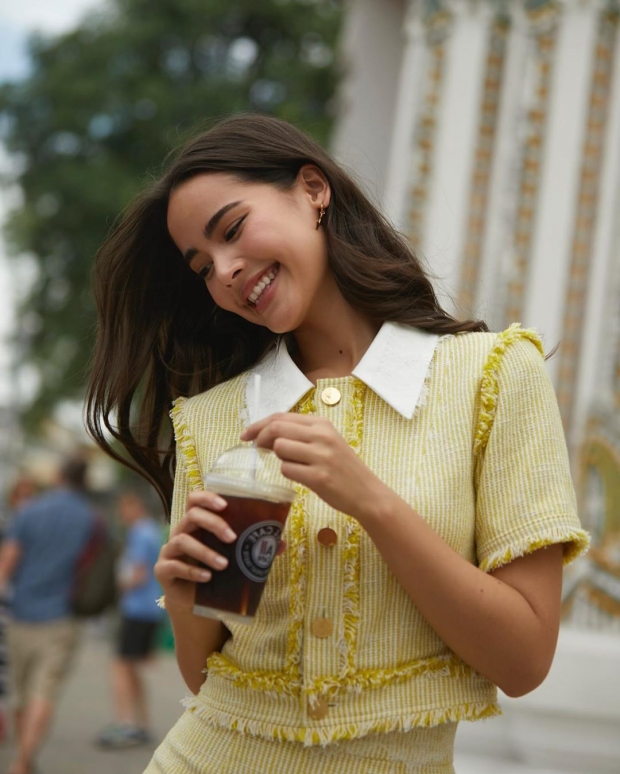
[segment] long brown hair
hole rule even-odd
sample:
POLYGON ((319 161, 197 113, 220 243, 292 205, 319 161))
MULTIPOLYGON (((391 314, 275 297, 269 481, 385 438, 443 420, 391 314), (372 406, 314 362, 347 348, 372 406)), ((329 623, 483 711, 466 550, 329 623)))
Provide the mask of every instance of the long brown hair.
POLYGON ((386 221, 345 171, 311 138, 285 121, 258 115, 238 115, 223 121, 188 143, 173 158, 163 176, 138 197, 98 252, 94 272, 94 291, 98 315, 98 332, 87 398, 86 424, 92 437, 108 454, 140 473, 154 485, 168 508, 171 500, 175 449, 168 414, 173 398, 200 393, 252 367, 277 340, 278 335, 215 306, 203 280, 186 265, 167 231, 167 210, 170 193, 183 182, 199 174, 218 172, 230 174, 240 181, 271 184, 284 191, 291 189, 303 164, 311 163, 320 168, 331 186, 331 204, 321 224, 325 229, 329 263, 345 301, 375 322, 396 321, 438 334, 488 330, 482 321, 457 321, 441 308, 430 281, 410 244, 386 221))

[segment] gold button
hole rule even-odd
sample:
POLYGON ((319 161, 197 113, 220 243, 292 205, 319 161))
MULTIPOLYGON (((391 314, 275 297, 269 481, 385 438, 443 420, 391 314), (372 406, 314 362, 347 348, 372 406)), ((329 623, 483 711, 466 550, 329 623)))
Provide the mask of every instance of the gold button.
POLYGON ((329 619, 325 618, 316 618, 312 624, 312 633, 318 638, 326 638, 331 636, 333 631, 332 623, 329 619))
POLYGON ((337 533, 332 528, 326 527, 319 530, 317 534, 317 539, 320 544, 326 547, 330 547, 337 544, 338 538, 337 533))
POLYGON ((341 394, 339 390, 335 388, 328 387, 323 390, 321 394, 321 400, 327 405, 331 406, 335 405, 339 403, 341 399, 341 394))
POLYGON ((326 699, 322 697, 317 697, 314 701, 310 700, 308 704, 308 713, 310 717, 315 720, 320 720, 326 717, 328 713, 328 704, 326 699))

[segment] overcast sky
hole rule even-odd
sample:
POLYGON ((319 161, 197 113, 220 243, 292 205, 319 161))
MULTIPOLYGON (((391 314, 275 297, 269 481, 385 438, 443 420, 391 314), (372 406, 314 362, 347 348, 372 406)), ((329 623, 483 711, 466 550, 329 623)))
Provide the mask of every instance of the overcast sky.
MULTIPOLYGON (((0 0, 0 82, 17 79, 28 73, 28 61, 26 51, 26 43, 29 33, 36 31, 51 34, 61 33, 72 28, 90 8, 102 5, 102 0, 0 0)), ((10 352, 6 341, 13 328, 15 298, 17 293, 15 272, 9 270, 0 234, 0 405, 7 403, 16 386, 12 384, 10 352)), ((0 224, 4 220, 6 212, 16 202, 16 192, 0 187, 0 224)), ((6 171, 8 160, 0 145, 0 169, 6 171)))

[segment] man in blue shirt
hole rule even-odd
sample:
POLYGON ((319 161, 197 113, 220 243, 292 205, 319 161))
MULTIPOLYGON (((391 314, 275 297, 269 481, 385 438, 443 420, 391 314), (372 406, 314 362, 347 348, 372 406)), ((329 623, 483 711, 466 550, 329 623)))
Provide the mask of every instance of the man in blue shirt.
POLYGON ((34 759, 50 727, 58 691, 71 666, 78 641, 79 626, 72 616, 70 602, 76 563, 90 536, 95 522, 94 512, 84 493, 85 487, 86 463, 82 460, 69 460, 61 469, 57 487, 30 501, 18 512, 9 526, 0 553, 0 589, 12 583, 11 616, 8 629, 8 650, 15 708, 15 724, 18 740, 17 753, 9 774, 31 774, 34 759))
POLYGON ((116 656, 112 665, 112 682, 117 722, 103 731, 97 740, 99 745, 106 748, 120 749, 150 742, 148 711, 142 665, 155 649, 159 626, 165 614, 158 606, 156 601, 162 593, 153 571, 161 546, 161 528, 149 514, 141 497, 135 491, 127 491, 119 498, 118 507, 121 519, 127 528, 125 549, 120 563, 119 584, 122 593, 120 601, 121 620, 116 656))

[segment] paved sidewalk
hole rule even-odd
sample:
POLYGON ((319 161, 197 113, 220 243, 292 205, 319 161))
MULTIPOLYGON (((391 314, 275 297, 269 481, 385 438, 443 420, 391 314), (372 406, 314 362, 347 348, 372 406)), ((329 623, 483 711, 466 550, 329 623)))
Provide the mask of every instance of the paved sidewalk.
MULTIPOLYGON (((103 751, 94 746, 92 742, 100 730, 112 720, 108 665, 110 660, 111 646, 100 634, 87 630, 74 668, 59 703, 56 723, 39 759, 39 774, 141 774, 148 763, 155 745, 120 751, 103 751)), ((151 703, 153 726, 158 744, 183 711, 179 701, 189 693, 179 674, 173 654, 163 653, 146 669, 151 703)), ((5 772, 12 757, 11 752, 12 743, 0 744, 0 772, 5 772)))

